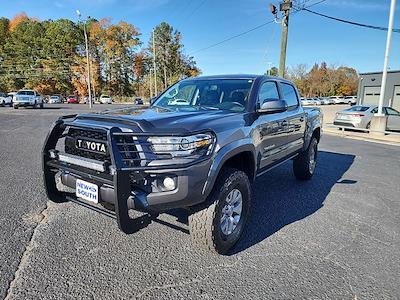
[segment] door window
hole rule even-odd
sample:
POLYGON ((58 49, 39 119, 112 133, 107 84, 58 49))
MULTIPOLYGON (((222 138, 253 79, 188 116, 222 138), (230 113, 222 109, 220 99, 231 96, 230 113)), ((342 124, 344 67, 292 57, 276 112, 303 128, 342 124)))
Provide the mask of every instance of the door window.
POLYGON ((386 111, 387 115, 391 115, 400 116, 400 113, 394 109, 393 109, 389 107, 384 108, 386 109, 386 111))
POLYGON ((268 81, 263 83, 259 91, 259 94, 258 99, 260 104, 261 104, 267 99, 279 99, 279 96, 277 86, 275 82, 273 81, 268 81))
POLYGON ((297 94, 293 86, 289 84, 283 83, 281 83, 281 88, 283 100, 285 100, 287 103, 288 107, 298 106, 298 101, 297 94))

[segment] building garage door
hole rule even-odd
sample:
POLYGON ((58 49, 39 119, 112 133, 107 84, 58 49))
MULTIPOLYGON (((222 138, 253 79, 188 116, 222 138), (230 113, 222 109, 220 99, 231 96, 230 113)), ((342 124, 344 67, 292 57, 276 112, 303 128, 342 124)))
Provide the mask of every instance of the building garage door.
POLYGON ((392 101, 392 107, 398 111, 400 111, 400 86, 395 86, 394 89, 394 93, 392 101))
POLYGON ((363 103, 363 104, 376 105, 378 105, 380 93, 380 86, 376 86, 372 87, 371 86, 367 86, 364 88, 363 103))

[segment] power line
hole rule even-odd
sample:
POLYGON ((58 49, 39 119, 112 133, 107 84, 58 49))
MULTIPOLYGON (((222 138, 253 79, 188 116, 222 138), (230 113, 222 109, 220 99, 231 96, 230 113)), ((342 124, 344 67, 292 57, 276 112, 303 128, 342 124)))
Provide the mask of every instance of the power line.
POLYGON ((269 24, 274 23, 274 19, 270 21, 266 22, 250 29, 243 32, 230 37, 225 39, 221 41, 208 46, 195 51, 190 53, 189 55, 191 55, 197 53, 201 51, 204 51, 219 45, 229 41, 236 38, 244 35, 263 27, 269 24))
POLYGON ((196 12, 204 5, 207 0, 202 0, 199 5, 198 5, 185 16, 177 23, 176 28, 177 28, 183 24, 196 12))
MULTIPOLYGON (((275 22, 275 20, 271 20, 257 26, 240 33, 232 36, 220 41, 203 48, 197 50, 190 53, 188 55, 192 55, 199 52, 204 51, 217 46, 234 39, 240 37, 249 33, 265 26, 269 24, 271 24, 275 22)), ((304 9, 307 7, 311 7, 326 1, 327 0, 321 0, 319 1, 314 3, 307 6, 303 8, 302 9, 304 9)), ((294 14, 300 11, 301 9, 298 9, 299 10, 295 10, 292 14, 294 14)))
MULTIPOLYGON (((303 10, 316 15, 344 23, 362 27, 378 30, 384 31, 388 31, 388 28, 386 27, 377 26, 355 22, 338 18, 330 16, 320 13, 310 10, 306 8, 302 8, 299 10, 303 10)), ((400 33, 400 29, 393 29, 393 32, 400 33)))

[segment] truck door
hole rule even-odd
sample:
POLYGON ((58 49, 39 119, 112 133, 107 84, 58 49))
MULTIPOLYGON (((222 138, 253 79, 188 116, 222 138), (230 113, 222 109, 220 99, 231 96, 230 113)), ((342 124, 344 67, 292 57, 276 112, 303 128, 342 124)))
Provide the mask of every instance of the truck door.
POLYGON ((287 123, 288 121, 287 132, 287 155, 291 154, 302 148, 304 141, 304 137, 306 124, 305 119, 306 118, 304 110, 300 104, 298 94, 296 90, 293 85, 284 82, 280 82, 279 85, 281 95, 281 99, 286 101, 288 105, 288 109, 286 113, 287 123))
MULTIPOLYGON (((258 155, 257 162, 260 169, 265 168, 282 159, 285 155, 286 151, 284 151, 286 144, 287 137, 286 136, 287 122, 285 118, 285 112, 279 113, 265 114, 260 114, 254 124, 254 134, 253 139, 254 139, 258 155)), ((257 109, 267 99, 279 99, 279 94, 276 82, 271 80, 262 83, 259 89, 257 99, 257 109)))

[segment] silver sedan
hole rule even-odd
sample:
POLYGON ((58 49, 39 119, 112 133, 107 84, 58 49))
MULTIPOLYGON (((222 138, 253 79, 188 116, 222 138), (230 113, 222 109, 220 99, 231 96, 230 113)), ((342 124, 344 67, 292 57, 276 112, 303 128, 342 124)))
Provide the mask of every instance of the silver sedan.
MULTIPOLYGON (((349 108, 336 113, 333 124, 338 126, 369 129, 373 115, 378 112, 378 107, 374 105, 375 106, 369 106, 367 105, 363 106, 357 105, 349 108)), ((387 130, 391 130, 396 131, 400 130, 400 113, 394 109, 389 107, 383 107, 383 111, 388 118, 387 123, 387 130)))

